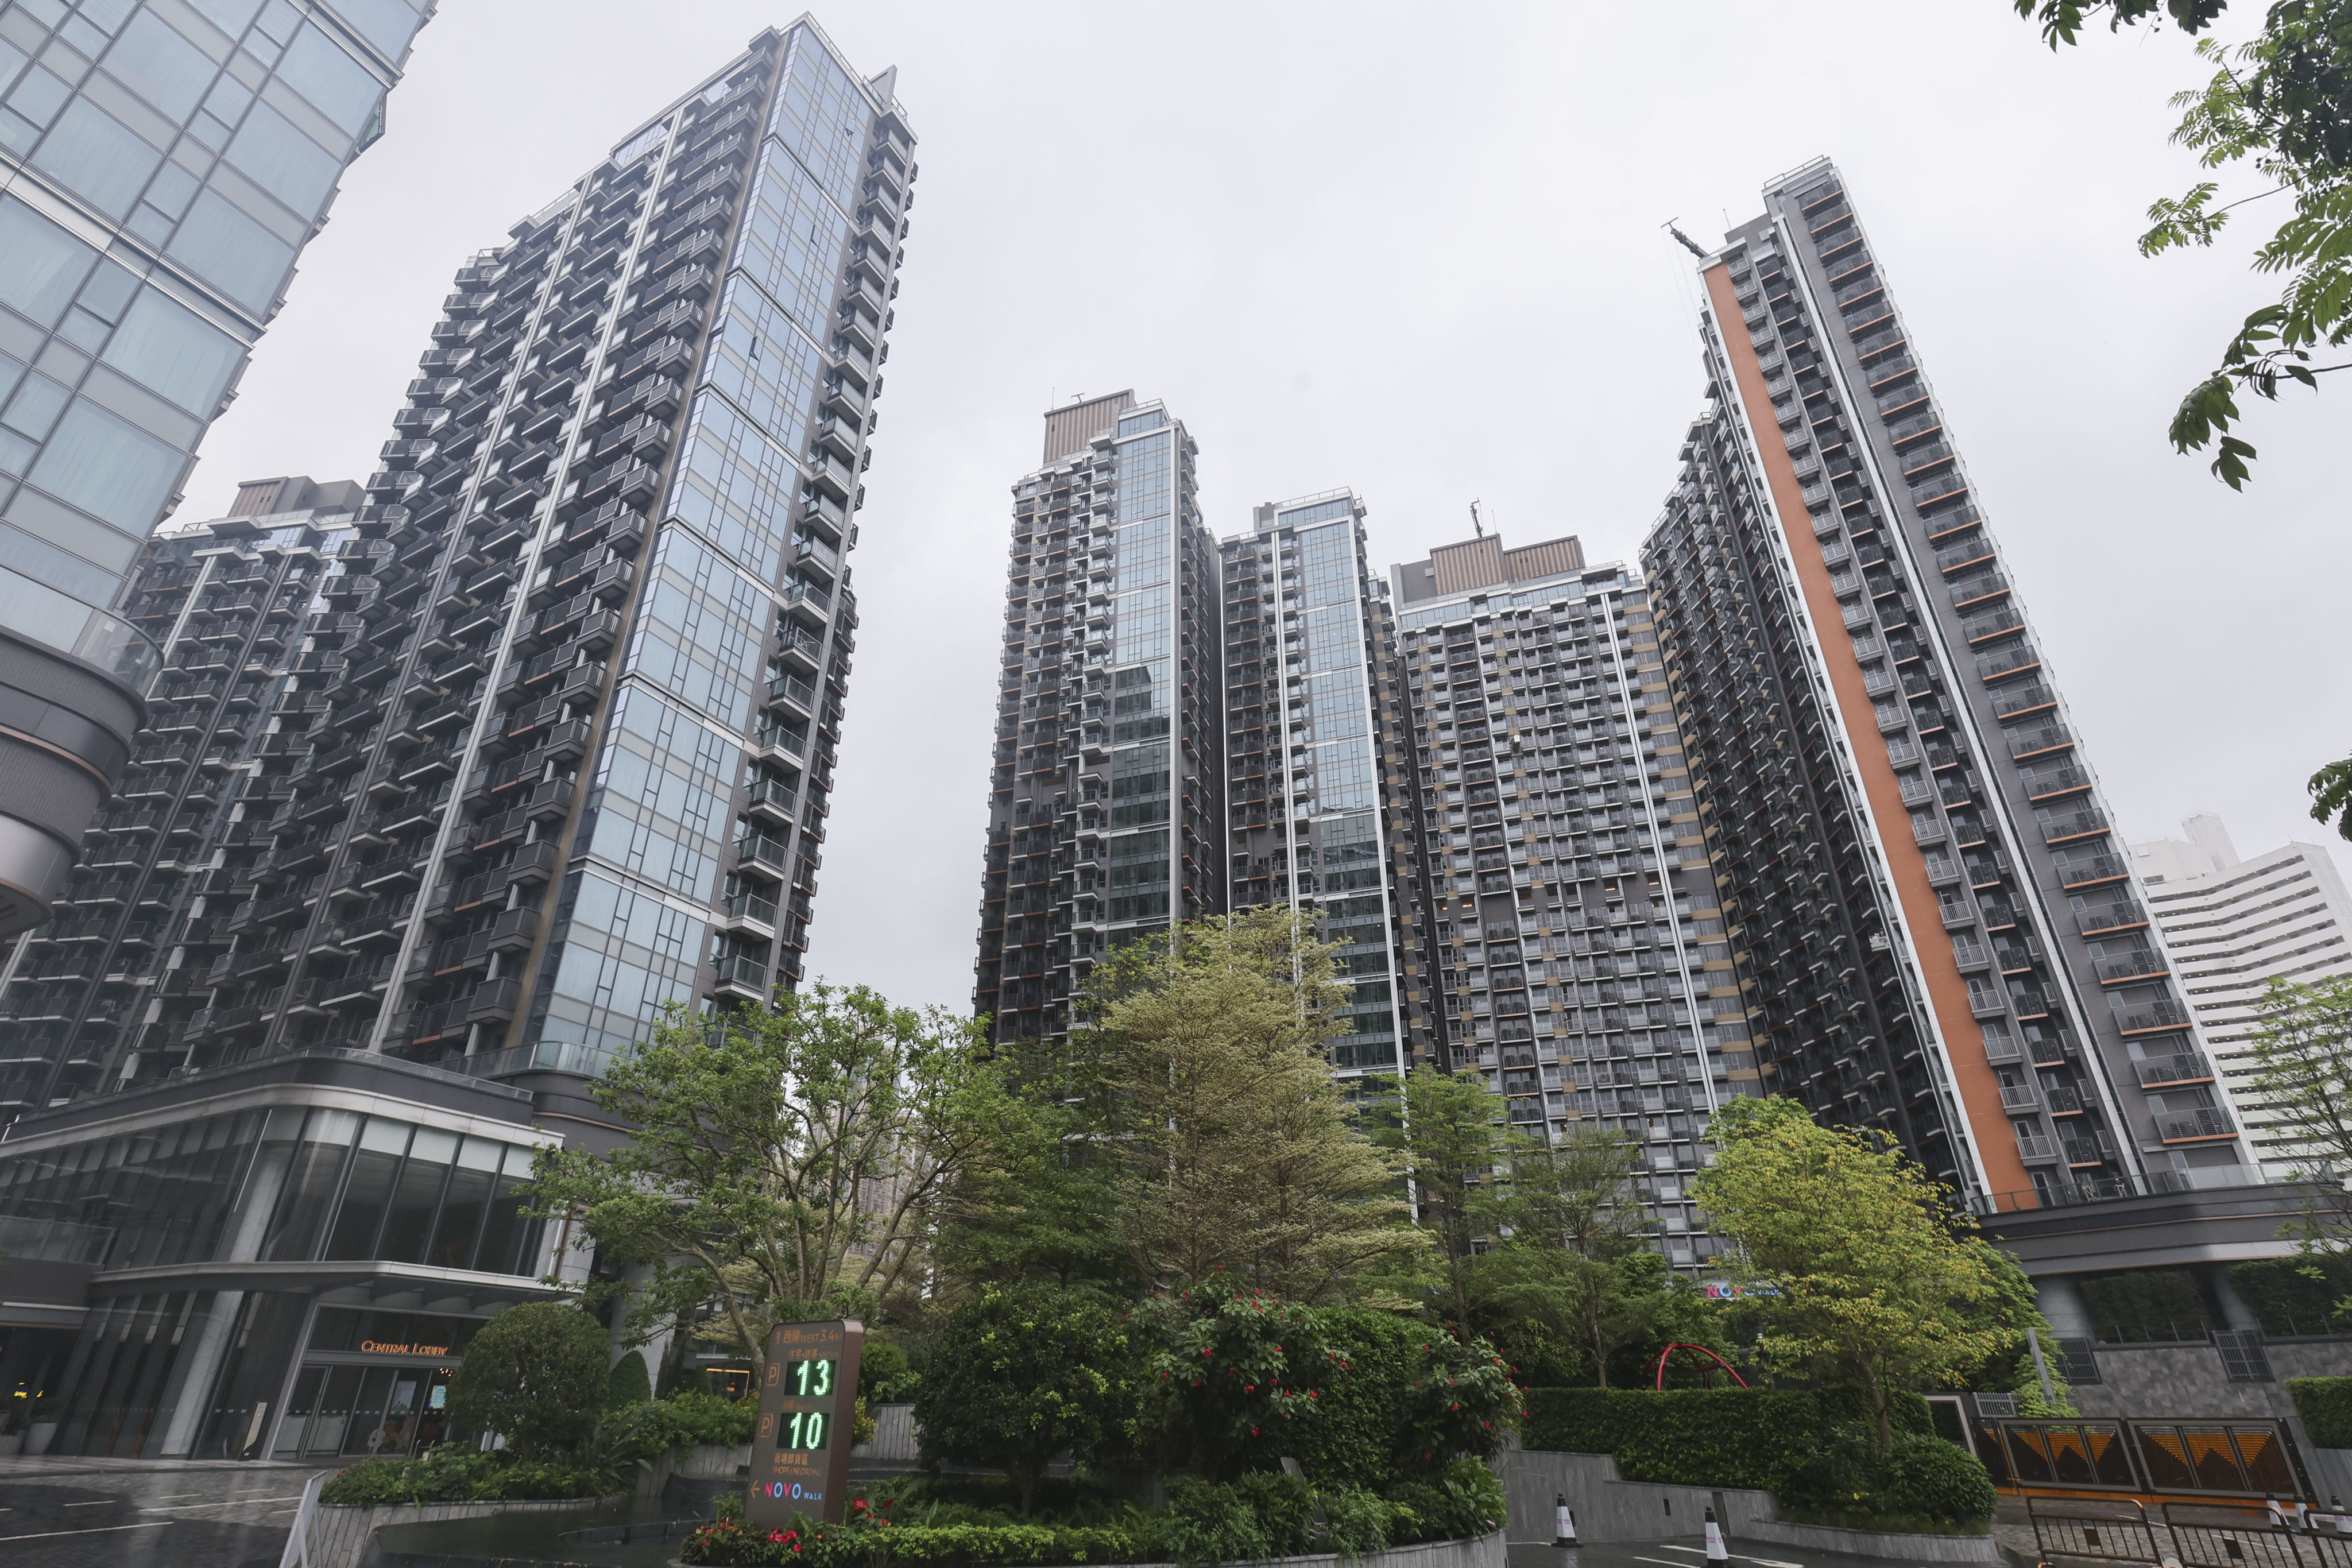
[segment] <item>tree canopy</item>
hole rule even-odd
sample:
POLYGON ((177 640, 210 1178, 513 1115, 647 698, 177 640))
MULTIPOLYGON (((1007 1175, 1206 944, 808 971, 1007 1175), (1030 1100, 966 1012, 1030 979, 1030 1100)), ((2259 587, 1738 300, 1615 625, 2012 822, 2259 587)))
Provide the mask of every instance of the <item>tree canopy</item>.
POLYGON ((2002 1348, 2010 1336, 1986 1322, 1982 1304, 2000 1288, 2003 1274, 1988 1244, 1969 1233, 1974 1223, 1948 1207, 1949 1193, 1882 1134, 1821 1126, 1792 1099, 1732 1100, 1709 1125, 1719 1153, 1693 1192, 1715 1225, 1740 1244, 1744 1278, 1769 1290, 1759 1351, 1774 1365, 1860 1385, 1871 1396, 1882 1447, 1892 1442, 1889 1399, 1898 1390, 1958 1380, 2002 1348))
POLYGON ((716 1317, 702 1330, 763 1365, 768 1330, 776 1322, 837 1312, 844 1301, 887 1296, 918 1261, 940 1196, 1005 1142, 1022 1116, 997 1062, 975 1049, 976 1025, 945 1011, 897 1009, 866 988, 835 988, 820 982, 772 1004, 698 1019, 676 1008, 593 1087, 598 1104, 634 1127, 634 1137, 615 1149, 546 1148, 538 1153, 530 1195, 541 1218, 576 1216, 576 1227, 613 1264, 646 1266, 650 1278, 632 1285, 631 1323, 641 1333, 716 1302, 716 1317))
MULTIPOLYGON (((2168 435, 2180 453, 2219 444, 2210 470, 2233 489, 2244 486, 2257 449, 2230 430, 2243 418, 2235 395, 2242 390, 2275 401, 2284 382, 2315 389, 2319 375, 2352 367, 2352 361, 2314 365, 2315 351, 2352 341, 2352 0, 2273 0, 2254 39, 2232 47, 2211 37, 2199 39, 2196 54, 2214 68, 2206 84, 2174 97, 2181 116, 2171 141, 2196 152, 2208 172, 2245 164, 2264 187, 2224 202, 2220 180, 2200 180, 2180 196, 2156 201, 2138 246, 2144 256, 2214 242, 2238 208, 2284 193, 2293 205, 2254 256, 2254 271, 2285 278, 2277 300, 2253 308, 2223 346, 2213 371, 2187 392, 2173 417, 2168 435)), ((2229 0, 2011 0, 2020 16, 2038 23, 2052 48, 2076 44, 2092 19, 2104 13, 2112 30, 2168 20, 2187 35, 2208 32, 2224 16, 2229 0)))
POLYGON ((1400 1161, 1366 1139, 1332 1075, 1325 1044, 1340 1030, 1335 1010, 1349 992, 1336 976, 1332 947, 1313 938, 1308 917, 1278 907, 1186 923, 1174 933, 1118 950, 1089 977, 1087 1045, 1115 1092, 1105 1145, 1119 1151, 1118 1210, 1139 1279, 1159 1288, 1200 1281, 1223 1270, 1292 1301, 1332 1299, 1349 1278, 1374 1261, 1419 1250, 1425 1239, 1409 1225, 1400 1161))

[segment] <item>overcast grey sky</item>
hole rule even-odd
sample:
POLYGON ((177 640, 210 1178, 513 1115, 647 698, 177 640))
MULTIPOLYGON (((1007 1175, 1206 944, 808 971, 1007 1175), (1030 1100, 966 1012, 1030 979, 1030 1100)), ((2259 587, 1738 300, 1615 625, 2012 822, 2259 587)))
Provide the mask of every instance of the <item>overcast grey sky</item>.
MULTIPOLYGON (((1220 534, 1245 528, 1251 504, 1349 484, 1365 495, 1378 559, 1408 559, 1464 533, 1471 497, 1513 544, 1575 532, 1592 559, 1632 559, 1672 478, 1681 430, 1699 403, 1692 259, 1663 235, 1669 218, 1706 243, 1756 209, 1762 182, 1822 152, 1840 161, 2125 832, 2157 837, 2195 810, 2221 811, 2244 852, 2320 831, 2304 817, 2300 779, 2352 745, 2342 653, 2350 387, 2254 414, 2257 481, 2234 497, 2161 439, 2169 408, 2263 290, 2242 265, 2253 231, 2215 254, 2143 262, 2131 248, 2147 203, 2194 178, 2190 158, 2165 145, 2168 94, 2202 76, 2179 35, 2108 37, 2054 58, 2003 0, 1492 5, 859 3, 816 13, 862 73, 897 64, 921 164, 856 572, 863 615, 814 935, 813 970, 915 1002, 969 1004, 1010 482, 1034 465, 1048 401, 1126 388, 1168 400, 1199 441, 1205 509, 1220 534)), ((228 414, 214 428, 181 517, 220 516, 238 479, 289 472, 364 478, 457 267, 600 160, 629 130, 790 13, 740 1, 444 0, 390 103, 388 136, 358 162, 228 414)))

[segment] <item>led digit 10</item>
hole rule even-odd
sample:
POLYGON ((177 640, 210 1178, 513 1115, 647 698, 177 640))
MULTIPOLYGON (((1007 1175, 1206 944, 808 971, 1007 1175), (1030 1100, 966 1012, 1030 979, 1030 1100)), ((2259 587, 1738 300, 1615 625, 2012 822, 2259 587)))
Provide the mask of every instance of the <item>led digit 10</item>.
POLYGON ((832 1358, 805 1360, 795 1364, 789 1375, 793 1382, 793 1392, 799 1396, 821 1397, 832 1395, 835 1362, 832 1358))
POLYGON ((779 1429, 780 1446, 792 1450, 811 1451, 823 1450, 828 1447, 829 1424, 826 1413, 820 1411, 794 1412, 788 1422, 781 1424, 779 1429))

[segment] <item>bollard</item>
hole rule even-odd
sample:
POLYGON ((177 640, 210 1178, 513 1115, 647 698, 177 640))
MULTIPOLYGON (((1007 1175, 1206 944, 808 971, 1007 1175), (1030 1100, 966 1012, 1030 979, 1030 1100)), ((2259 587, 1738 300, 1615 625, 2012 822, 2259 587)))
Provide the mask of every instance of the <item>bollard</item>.
POLYGON ((1709 1563, 1725 1563, 1729 1560, 1720 1524, 1713 1509, 1710 1505, 1705 1511, 1705 1528, 1706 1559, 1709 1563))
POLYGON ((1566 1501, 1564 1493, 1556 1493, 1555 1510, 1556 1530, 1555 1538, 1552 1543, 1555 1548, 1570 1548, 1578 1545, 1577 1531, 1572 1511, 1566 1501))

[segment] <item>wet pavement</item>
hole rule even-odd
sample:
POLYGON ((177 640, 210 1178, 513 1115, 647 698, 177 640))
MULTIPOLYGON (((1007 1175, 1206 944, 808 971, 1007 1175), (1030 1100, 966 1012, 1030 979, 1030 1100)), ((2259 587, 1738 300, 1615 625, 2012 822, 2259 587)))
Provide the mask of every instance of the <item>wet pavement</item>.
MULTIPOLYGON (((1619 1542, 1589 1543, 1563 1551, 1546 1544, 1512 1543, 1508 1548, 1509 1568, 1707 1568, 1704 1540, 1701 1535, 1664 1536, 1654 1542, 1619 1542)), ((1901 1560, 1836 1552, 1771 1543, 1744 1543, 1735 1539, 1727 1541, 1728 1568, 1916 1568, 1916 1564, 1901 1560)))
POLYGON ((0 1458, 0 1561, 8 1568, 277 1568, 304 1485, 319 1466, 121 1461, 0 1458))

